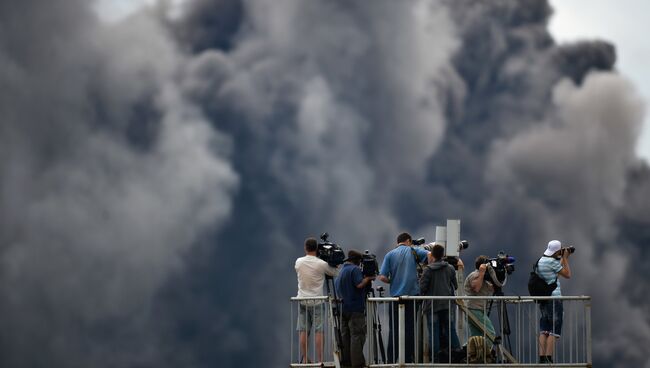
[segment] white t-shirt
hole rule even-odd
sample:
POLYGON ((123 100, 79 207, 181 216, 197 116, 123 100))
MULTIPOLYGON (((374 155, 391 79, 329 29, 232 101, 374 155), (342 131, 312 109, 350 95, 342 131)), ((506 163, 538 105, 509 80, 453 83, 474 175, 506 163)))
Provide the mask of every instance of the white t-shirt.
POLYGON ((310 297, 323 296, 323 288, 326 274, 335 277, 338 273, 338 269, 330 266, 326 262, 315 256, 307 255, 297 259, 295 265, 295 269, 297 273, 298 285, 298 297, 310 297))

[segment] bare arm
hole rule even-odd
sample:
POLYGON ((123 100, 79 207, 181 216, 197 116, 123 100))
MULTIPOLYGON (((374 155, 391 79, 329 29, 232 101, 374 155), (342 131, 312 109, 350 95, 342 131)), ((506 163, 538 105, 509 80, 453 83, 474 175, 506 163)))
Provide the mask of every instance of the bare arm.
POLYGON ((560 270, 558 274, 564 277, 565 278, 570 279, 571 277, 571 272, 568 260, 569 255, 569 251, 565 251, 562 256, 561 261, 561 265, 563 266, 562 270, 560 270))
POLYGON ((381 281, 387 284, 391 283, 390 282, 390 281, 387 277, 383 275, 379 275, 378 278, 381 281))
POLYGON ((482 286, 484 278, 485 273, 487 268, 487 264, 481 264, 479 268, 478 273, 478 277, 471 281, 471 287, 474 292, 479 292, 482 286))

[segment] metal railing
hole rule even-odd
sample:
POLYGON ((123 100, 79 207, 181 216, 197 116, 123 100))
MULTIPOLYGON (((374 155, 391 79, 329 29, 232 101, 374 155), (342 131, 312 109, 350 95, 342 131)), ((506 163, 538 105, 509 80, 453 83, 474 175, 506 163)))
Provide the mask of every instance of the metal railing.
POLYGON ((562 335, 555 341, 552 356, 554 367, 591 367, 591 298, 587 296, 541 297, 502 296, 480 297, 463 296, 451 297, 417 296, 405 296, 398 298, 393 297, 379 298, 372 297, 367 299, 367 332, 366 355, 370 367, 406 367, 485 366, 506 364, 510 367, 540 366, 540 320, 542 316, 541 305, 544 304, 545 327, 552 334, 562 335), (467 345, 485 344, 483 349, 471 349, 467 345), (482 352, 482 356, 471 355, 477 351, 482 352), (471 336, 481 336, 470 340, 471 336))
MULTIPOLYGON (((417 296, 398 297, 371 297, 367 298, 365 358, 369 367, 475 367, 508 365, 508 367, 531 367, 543 365, 539 360, 541 304, 547 302, 546 311, 550 331, 562 336, 554 343, 553 357, 553 367, 591 367, 591 298, 586 296, 542 297, 499 296, 481 297, 462 296, 450 297, 417 296), (481 356, 471 356, 472 349, 467 347, 478 342, 485 345, 481 356), (562 317, 561 332, 554 330, 562 317), (431 303, 437 304, 430 309, 431 303)), ((327 296, 307 298, 291 297, 291 358, 290 367, 339 367, 340 354, 337 342, 337 303, 332 304, 327 296)))
POLYGON ((291 358, 290 367, 322 367, 321 362, 325 366, 337 367, 338 353, 336 339, 334 317, 335 310, 332 309, 332 304, 327 296, 319 297, 291 297, 291 358))

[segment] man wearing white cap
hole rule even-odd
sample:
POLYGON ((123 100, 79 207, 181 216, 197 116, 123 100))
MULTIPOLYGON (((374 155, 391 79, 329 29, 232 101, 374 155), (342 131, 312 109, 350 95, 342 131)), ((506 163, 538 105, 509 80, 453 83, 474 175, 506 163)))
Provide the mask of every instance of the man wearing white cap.
MULTIPOLYGON (((553 301, 543 301, 539 303, 541 312, 540 325, 539 348, 539 363, 553 363, 552 359, 555 341, 560 338, 563 319, 563 308, 561 300, 555 300, 553 301)), ((571 273, 568 260, 570 253, 568 249, 563 249, 560 241, 556 240, 552 240, 548 244, 543 256, 538 261, 536 270, 537 274, 549 284, 556 282, 557 286, 553 291, 551 296, 561 296, 561 289, 558 275, 562 276, 567 279, 571 277, 571 273)))

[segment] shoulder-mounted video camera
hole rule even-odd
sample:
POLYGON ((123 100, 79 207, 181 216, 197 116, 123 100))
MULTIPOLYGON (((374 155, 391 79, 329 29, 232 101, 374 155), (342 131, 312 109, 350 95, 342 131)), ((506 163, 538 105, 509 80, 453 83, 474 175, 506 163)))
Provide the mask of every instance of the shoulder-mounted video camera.
POLYGON ((362 273, 364 277, 370 277, 378 275, 379 271, 379 268, 376 255, 372 254, 369 250, 366 250, 362 256, 361 265, 362 273))
POLYGON ((342 248, 336 244, 329 241, 328 242, 329 234, 326 232, 319 237, 322 241, 318 246, 317 257, 328 263, 331 267, 336 267, 344 263, 345 258, 345 254, 342 248))
POLYGON ((504 251, 500 251, 495 258, 488 259, 484 262, 494 271, 489 271, 485 273, 484 279, 491 282, 496 286, 502 286, 505 282, 508 275, 512 274, 515 270, 514 264, 515 262, 515 258, 504 253, 504 251))

